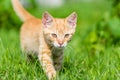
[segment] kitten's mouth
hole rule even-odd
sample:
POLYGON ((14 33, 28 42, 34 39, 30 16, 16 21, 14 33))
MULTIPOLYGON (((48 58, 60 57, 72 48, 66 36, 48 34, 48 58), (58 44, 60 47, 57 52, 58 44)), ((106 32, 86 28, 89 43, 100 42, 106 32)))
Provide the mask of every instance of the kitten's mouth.
POLYGON ((57 45, 59 46, 55 46, 56 48, 61 49, 65 48, 65 46, 61 45, 57 45))
POLYGON ((57 43, 55 43, 53 44, 55 48, 62 49, 66 47, 67 43, 59 44, 57 43))

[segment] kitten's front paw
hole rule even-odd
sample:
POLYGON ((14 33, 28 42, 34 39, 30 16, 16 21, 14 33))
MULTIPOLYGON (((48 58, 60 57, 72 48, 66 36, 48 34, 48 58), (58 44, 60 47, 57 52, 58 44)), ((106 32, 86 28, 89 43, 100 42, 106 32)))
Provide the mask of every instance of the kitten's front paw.
POLYGON ((52 71, 48 73, 48 79, 51 80, 55 80, 57 76, 56 75, 56 71, 52 71))

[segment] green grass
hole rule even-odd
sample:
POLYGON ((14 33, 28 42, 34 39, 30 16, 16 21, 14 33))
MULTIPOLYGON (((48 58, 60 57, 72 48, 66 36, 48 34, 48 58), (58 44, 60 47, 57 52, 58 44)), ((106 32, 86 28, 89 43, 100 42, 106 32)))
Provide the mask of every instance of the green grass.
MULTIPOLYGON (((104 48, 104 45, 102 51, 96 50, 93 54, 91 51, 87 46, 80 44, 73 45, 76 44, 73 42, 80 42, 76 39, 79 37, 74 36, 74 38, 73 40, 68 46, 65 50, 64 59, 64 64, 63 68, 59 74, 59 76, 60 80, 120 80, 120 49, 119 45, 118 47, 111 46, 107 48, 104 48)), ((1 29, 0 32, 0 80, 40 80, 45 80, 46 78, 39 63, 38 62, 34 62, 27 65, 26 58, 20 50, 19 39, 19 32, 13 29, 9 30, 1 29)))
MULTIPOLYGON (((120 44, 115 45, 110 43, 109 45, 102 44, 98 41, 102 38, 98 37, 97 39, 97 43, 91 43, 91 39, 95 40, 94 39, 94 35, 93 35, 89 37, 89 29, 93 28, 92 26, 103 17, 103 12, 108 11, 110 10, 109 7, 108 3, 97 4, 90 6, 89 3, 83 4, 81 2, 81 5, 76 3, 75 5, 71 5, 71 9, 69 5, 64 5, 62 8, 58 9, 49 10, 49 11, 53 16, 58 17, 64 17, 69 14, 73 11, 76 11, 78 15, 78 22, 76 32, 72 40, 68 45, 65 50, 64 57, 64 61, 62 69, 59 73, 59 80, 120 80, 120 44), (89 38, 85 42, 87 36, 89 38)), ((2 26, 0 26, 4 28, 0 28, 0 80, 45 80, 47 79, 38 61, 32 62, 28 64, 26 60, 26 56, 21 52, 20 46, 19 35, 19 31, 12 27, 13 28, 8 28, 8 27, 13 25, 18 26, 20 23, 19 19, 15 16, 12 14, 14 16, 13 21, 15 17, 15 21, 12 22, 9 18, 9 17, 2 18, 3 20, 2 26), (17 23, 19 23, 18 25, 15 25, 17 23), (5 18, 7 21, 4 21, 5 18), (17 22, 14 24, 13 23, 13 22, 17 22), (5 25, 7 25, 7 29, 6 27, 5 25)), ((37 16, 41 15, 44 10, 45 9, 40 9, 40 14, 36 13, 33 9, 31 12, 37 16)))

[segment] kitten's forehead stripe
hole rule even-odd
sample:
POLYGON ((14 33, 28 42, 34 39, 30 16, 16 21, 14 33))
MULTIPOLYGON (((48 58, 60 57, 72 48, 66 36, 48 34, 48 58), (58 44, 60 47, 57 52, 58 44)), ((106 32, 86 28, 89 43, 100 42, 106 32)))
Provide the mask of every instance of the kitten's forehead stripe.
POLYGON ((55 19, 55 26, 58 34, 61 35, 65 34, 65 33, 67 30, 67 28, 65 24, 65 19, 55 19))

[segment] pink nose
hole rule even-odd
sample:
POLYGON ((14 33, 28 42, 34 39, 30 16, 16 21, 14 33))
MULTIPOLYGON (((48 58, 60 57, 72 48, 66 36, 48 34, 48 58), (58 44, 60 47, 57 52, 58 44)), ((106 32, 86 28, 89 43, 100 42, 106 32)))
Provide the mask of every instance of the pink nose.
POLYGON ((57 43, 61 46, 63 43, 64 42, 59 42, 57 43))

